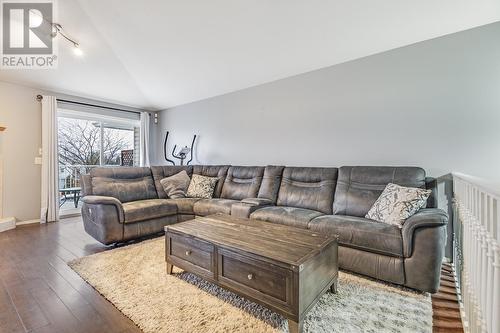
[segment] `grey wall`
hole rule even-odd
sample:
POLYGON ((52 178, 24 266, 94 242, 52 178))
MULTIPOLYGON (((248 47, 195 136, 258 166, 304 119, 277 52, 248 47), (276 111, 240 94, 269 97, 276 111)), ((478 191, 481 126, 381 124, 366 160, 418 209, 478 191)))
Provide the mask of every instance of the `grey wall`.
MULTIPOLYGON (((174 108, 161 112, 157 143, 161 142, 166 130, 171 130, 170 150, 173 143, 189 145, 193 133, 199 134, 196 156, 196 163, 269 164, 324 166, 357 165, 415 165, 425 167, 430 175, 440 176, 455 170, 482 177, 499 178, 500 150, 500 22, 478 28, 431 40, 320 70, 174 108)), ((162 162, 162 145, 158 144, 156 163, 162 162)))

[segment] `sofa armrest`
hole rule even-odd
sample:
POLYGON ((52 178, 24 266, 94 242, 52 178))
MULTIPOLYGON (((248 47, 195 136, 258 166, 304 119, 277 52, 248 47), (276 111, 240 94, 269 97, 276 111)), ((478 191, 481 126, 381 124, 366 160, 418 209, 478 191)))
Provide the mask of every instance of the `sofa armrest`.
POLYGON ((446 226, 448 219, 447 215, 443 210, 432 208, 420 210, 418 213, 407 219, 402 229, 405 279, 405 285, 411 288, 432 293, 437 292, 440 284, 440 275, 442 262, 444 255, 444 250, 447 239, 446 226))
POLYGON ((107 205, 114 206, 116 209, 120 223, 124 223, 124 213, 122 203, 117 199, 113 197, 104 196, 100 196, 88 195, 81 199, 85 204, 92 205, 107 205))
POLYGON ((246 198, 237 203, 234 203, 231 207, 231 215, 236 217, 245 218, 249 218, 251 213, 260 208, 272 205, 274 205, 272 200, 260 198, 246 198))
POLYGON ((406 220, 402 228, 403 246, 404 256, 409 258, 412 254, 414 246, 414 234, 417 229, 428 228, 434 228, 443 226, 447 226, 446 225, 448 221, 448 216, 443 210, 435 208, 430 208, 426 209, 422 209, 412 216, 406 220))
POLYGON ((97 240, 106 245, 123 241, 124 237, 124 214, 123 207, 120 201, 112 197, 87 195, 81 199, 83 203, 82 208, 82 218, 85 231, 97 240))
POLYGON ((241 203, 247 204, 253 206, 262 206, 273 205, 273 204, 272 200, 264 198, 246 198, 242 200, 241 199, 241 203))

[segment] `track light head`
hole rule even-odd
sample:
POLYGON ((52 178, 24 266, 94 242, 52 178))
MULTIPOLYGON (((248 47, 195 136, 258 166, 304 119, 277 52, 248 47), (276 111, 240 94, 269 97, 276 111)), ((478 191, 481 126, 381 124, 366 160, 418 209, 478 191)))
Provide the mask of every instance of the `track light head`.
POLYGON ((75 55, 80 57, 83 56, 83 52, 78 43, 74 43, 74 46, 73 51, 75 55))

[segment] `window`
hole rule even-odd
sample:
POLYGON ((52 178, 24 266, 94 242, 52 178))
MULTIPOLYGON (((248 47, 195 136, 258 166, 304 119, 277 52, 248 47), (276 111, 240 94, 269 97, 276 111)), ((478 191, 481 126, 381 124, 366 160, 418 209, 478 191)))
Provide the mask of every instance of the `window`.
POLYGON ((138 165, 138 143, 139 129, 134 127, 102 123, 103 129, 102 139, 103 141, 103 161, 102 165, 114 165, 129 166, 138 165))
POLYGON ((61 196, 61 210, 63 214, 65 209, 73 210, 79 206, 79 200, 80 176, 89 172, 93 168, 100 166, 134 166, 139 164, 139 144, 140 122, 135 119, 123 118, 71 110, 58 109, 58 138, 59 172, 59 189, 61 196))

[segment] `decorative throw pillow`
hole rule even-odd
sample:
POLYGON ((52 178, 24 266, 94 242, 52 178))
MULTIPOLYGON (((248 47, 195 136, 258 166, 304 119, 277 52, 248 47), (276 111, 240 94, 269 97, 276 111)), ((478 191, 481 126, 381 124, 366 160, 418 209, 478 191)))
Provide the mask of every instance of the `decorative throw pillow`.
POLYGON ((216 186, 218 179, 217 177, 209 177, 193 174, 187 191, 187 197, 198 198, 204 198, 209 199, 213 197, 214 190, 216 186))
POLYGON ((399 226, 401 228, 407 218, 413 215, 421 208, 425 205, 427 200, 432 191, 418 188, 405 187, 397 185, 398 184, 389 183, 368 212, 365 217, 377 221, 399 226))
POLYGON ((176 199, 181 198, 186 198, 186 192, 189 186, 191 180, 187 172, 183 170, 175 175, 161 179, 160 182, 168 198, 176 199))

